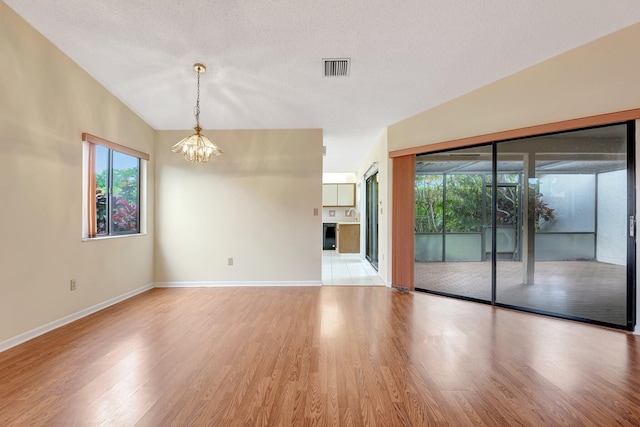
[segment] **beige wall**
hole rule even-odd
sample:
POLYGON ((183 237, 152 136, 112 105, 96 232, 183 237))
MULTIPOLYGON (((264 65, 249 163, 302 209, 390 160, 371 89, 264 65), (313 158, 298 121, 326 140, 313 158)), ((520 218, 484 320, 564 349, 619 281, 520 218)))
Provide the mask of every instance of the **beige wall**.
POLYGON ((150 233, 143 236, 88 242, 81 241, 82 201, 82 151, 81 132, 87 132, 149 153, 152 157, 149 167, 148 202, 153 204, 153 130, 106 90, 5 5, 0 1, 0 250, 0 343, 48 323, 133 291, 153 282, 153 216, 150 210, 147 217, 150 233), (73 278, 77 280, 77 290, 71 293, 68 282, 73 278))
POLYGON ((387 134, 386 130, 380 137, 372 150, 366 157, 361 164, 357 174, 360 185, 362 189, 361 194, 361 238, 362 253, 365 254, 366 218, 366 210, 364 204, 364 199, 366 190, 364 178, 366 173, 375 161, 378 165, 378 180, 379 184, 378 193, 378 208, 379 220, 378 228, 379 249, 378 257, 379 261, 378 270, 378 274, 389 287, 391 283, 390 256, 391 234, 391 216, 389 192, 390 174, 390 166, 391 162, 388 156, 387 134))
POLYGON ((555 57, 446 103, 390 126, 388 130, 389 147, 390 151, 524 127, 632 109, 640 108, 640 56, 638 52, 640 44, 640 23, 632 26, 555 57))
POLYGON ((157 184, 155 265, 156 281, 162 284, 180 282, 203 282, 207 284, 244 284, 251 282, 269 284, 321 283, 321 251, 322 131, 318 129, 305 130, 234 130, 202 131, 205 135, 221 146, 225 154, 205 164, 193 164, 185 161, 183 157, 170 151, 171 146, 191 131, 157 131, 157 149, 156 180, 157 184), (234 266, 229 266, 227 260, 234 257, 234 266), (318 215, 314 217, 314 209, 318 209, 318 215))

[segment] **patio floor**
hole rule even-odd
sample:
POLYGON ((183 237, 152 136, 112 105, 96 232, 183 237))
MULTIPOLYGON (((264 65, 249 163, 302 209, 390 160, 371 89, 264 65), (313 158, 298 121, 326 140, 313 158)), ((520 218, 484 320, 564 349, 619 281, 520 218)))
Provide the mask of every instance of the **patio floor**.
MULTIPOLYGON (((536 262, 535 279, 534 284, 523 284, 523 262, 500 261, 496 264, 497 302, 527 308, 621 325, 626 325, 626 266, 615 265, 591 261, 562 261, 536 262)), ((422 289, 487 300, 491 299, 491 262, 415 262, 415 287, 422 289)))

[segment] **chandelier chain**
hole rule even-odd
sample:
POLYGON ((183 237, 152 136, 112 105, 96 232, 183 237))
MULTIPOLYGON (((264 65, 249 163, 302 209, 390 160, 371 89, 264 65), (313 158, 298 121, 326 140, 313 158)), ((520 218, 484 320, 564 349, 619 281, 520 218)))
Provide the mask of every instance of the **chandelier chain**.
POLYGON ((200 101, 200 70, 198 67, 197 72, 197 94, 196 105, 194 110, 196 121, 196 125, 199 129, 199 121, 200 109, 199 105, 200 101))

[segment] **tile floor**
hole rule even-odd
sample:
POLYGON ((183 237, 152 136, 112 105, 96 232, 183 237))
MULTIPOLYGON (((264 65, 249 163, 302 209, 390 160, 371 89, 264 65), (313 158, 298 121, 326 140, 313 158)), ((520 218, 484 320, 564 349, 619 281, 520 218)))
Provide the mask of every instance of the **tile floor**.
POLYGON ((360 254, 341 254, 334 250, 323 250, 322 267, 322 285, 369 286, 386 286, 377 272, 368 261, 361 259, 360 254))

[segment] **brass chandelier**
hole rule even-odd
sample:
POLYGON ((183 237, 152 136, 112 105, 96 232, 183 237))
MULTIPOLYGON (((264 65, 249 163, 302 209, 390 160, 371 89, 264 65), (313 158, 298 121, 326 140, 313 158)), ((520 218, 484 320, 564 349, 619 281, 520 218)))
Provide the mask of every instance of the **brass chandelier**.
POLYGON ((201 128, 199 123, 200 107, 200 74, 206 72, 206 67, 202 64, 196 63, 193 68, 197 73, 197 94, 196 105, 194 111, 196 120, 195 133, 183 139, 172 147, 171 150, 176 153, 182 153, 187 161, 194 162, 199 162, 204 163, 208 162, 213 155, 218 156, 224 152, 218 146, 211 142, 208 138, 201 134, 201 128))

